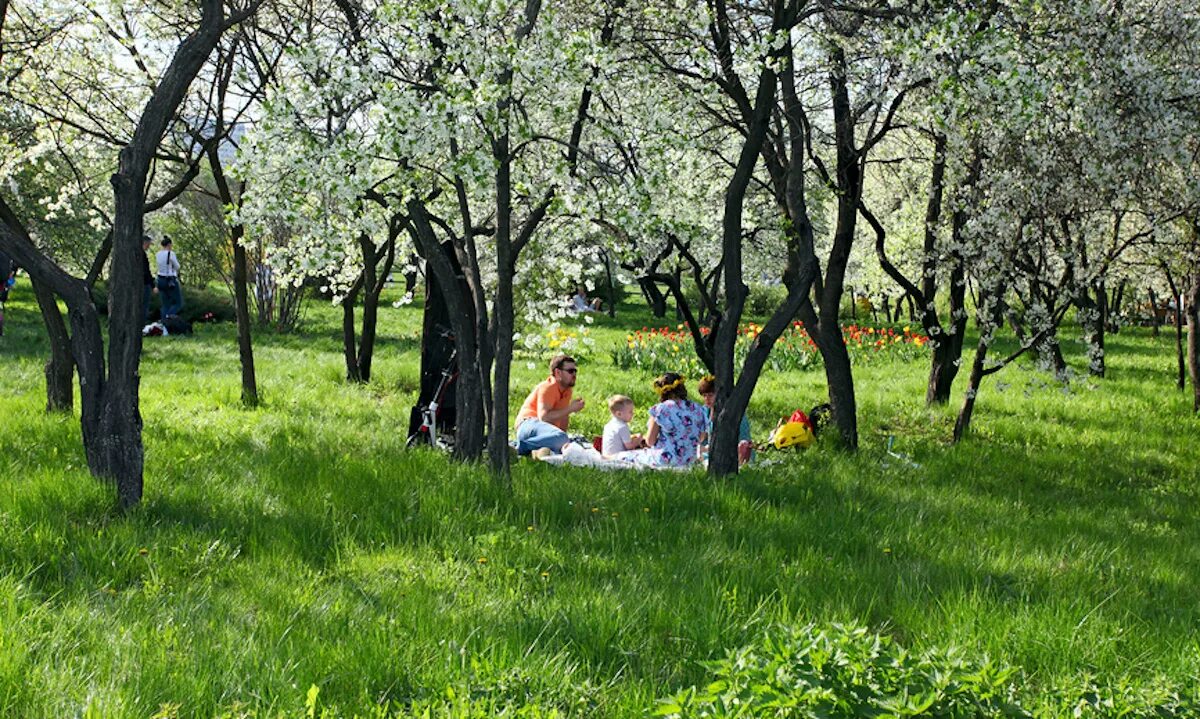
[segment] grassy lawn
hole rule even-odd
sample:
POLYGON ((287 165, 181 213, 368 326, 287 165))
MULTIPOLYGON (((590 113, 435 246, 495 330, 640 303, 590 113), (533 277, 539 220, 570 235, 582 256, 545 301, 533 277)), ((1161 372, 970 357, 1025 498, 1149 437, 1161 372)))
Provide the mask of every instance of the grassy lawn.
MULTIPOLYGON (((418 309, 385 307, 372 385, 344 384, 337 311, 313 302, 300 334, 255 338, 264 408, 241 410, 235 332, 231 324, 200 326, 195 337, 146 340, 142 392, 147 463, 145 503, 125 517, 113 512, 112 492, 88 477, 76 417, 46 416, 41 371, 45 345, 27 284, 18 285, 0 346, 3 426, 0 441, 0 716, 303 716, 308 705, 337 716, 430 710, 430 716, 487 716, 524 706, 529 716, 627 717, 648 715, 658 699, 712 679, 706 663, 781 626, 859 622, 915 651, 956 645, 968 656, 1015 666, 1018 696, 1048 716, 1071 716, 1072 702, 1092 684, 1104 692, 1194 692, 1200 672, 1200 525, 1197 521, 1200 423, 1173 384, 1172 339, 1131 328, 1109 339, 1110 378, 1059 384, 1026 363, 1011 367, 985 382, 970 441, 949 447, 954 410, 923 407, 925 363, 877 363, 856 368, 863 449, 853 456, 819 446, 717 483, 700 473, 602 473, 521 462, 514 471, 515 495, 497 491, 486 472, 403 446, 418 376, 418 309), (886 454, 888 436, 911 463, 886 454)), ((618 391, 635 397, 640 424, 651 401, 650 377, 614 368, 608 354, 632 327, 662 323, 632 305, 591 328, 596 345, 581 357, 578 393, 590 402, 577 429, 598 434, 607 418, 603 397, 618 391)), ((749 413, 758 438, 782 415, 822 402, 824 380, 820 370, 764 376, 749 413)), ((544 373, 542 359, 520 358, 514 368, 513 407, 544 373)), ((1077 371, 1084 364, 1073 327, 1063 341, 1077 371)))

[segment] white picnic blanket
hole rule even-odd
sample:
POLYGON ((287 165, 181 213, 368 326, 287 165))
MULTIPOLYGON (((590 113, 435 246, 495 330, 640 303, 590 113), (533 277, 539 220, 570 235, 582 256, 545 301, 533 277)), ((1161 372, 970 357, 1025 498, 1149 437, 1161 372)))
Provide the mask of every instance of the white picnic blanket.
POLYGON ((555 465, 566 465, 597 468, 608 471, 617 470, 647 470, 651 469, 658 470, 666 469, 671 470, 687 470, 691 467, 678 467, 654 466, 628 459, 609 459, 604 457, 594 447, 586 447, 573 443, 568 443, 563 449, 562 453, 545 457, 542 461, 555 465))

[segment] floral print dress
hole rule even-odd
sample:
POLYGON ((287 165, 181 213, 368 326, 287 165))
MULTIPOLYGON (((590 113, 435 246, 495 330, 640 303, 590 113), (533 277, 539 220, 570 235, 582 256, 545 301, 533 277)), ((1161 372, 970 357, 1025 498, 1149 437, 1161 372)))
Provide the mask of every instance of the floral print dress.
POLYGON ((650 417, 656 421, 659 427, 659 434, 654 446, 642 451, 641 461, 653 466, 679 467, 686 466, 696 460, 698 447, 702 436, 706 432, 707 421, 702 406, 689 400, 667 400, 653 406, 649 410, 650 417))

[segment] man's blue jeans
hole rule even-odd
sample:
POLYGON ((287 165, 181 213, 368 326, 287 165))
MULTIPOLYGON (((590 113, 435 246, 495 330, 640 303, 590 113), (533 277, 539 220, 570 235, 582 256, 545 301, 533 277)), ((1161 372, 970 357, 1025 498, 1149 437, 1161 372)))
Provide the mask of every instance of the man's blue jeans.
POLYGON ((549 448, 557 454, 569 440, 567 433, 552 424, 533 418, 521 422, 517 428, 517 450, 520 455, 527 455, 537 448, 549 448))

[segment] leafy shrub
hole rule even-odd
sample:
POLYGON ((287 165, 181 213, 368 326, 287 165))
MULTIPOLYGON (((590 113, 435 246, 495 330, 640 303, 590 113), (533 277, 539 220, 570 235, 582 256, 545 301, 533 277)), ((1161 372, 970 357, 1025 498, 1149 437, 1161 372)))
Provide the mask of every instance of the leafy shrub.
POLYGON ((1200 716, 1200 698, 1194 688, 1187 690, 1174 686, 1165 679, 1149 680, 1143 685, 1132 685, 1124 681, 1100 684, 1091 676, 1084 676, 1040 693, 1036 715, 1050 717, 1067 717, 1077 719, 1180 719, 1200 716))
POLYGON ((772 285, 758 284, 752 284, 749 288, 745 309, 746 314, 765 319, 773 313, 777 308, 783 304, 787 296, 787 288, 781 284, 772 285))
POLYGON ((947 719, 1033 717, 1015 700, 1014 670, 989 661, 970 661, 955 650, 931 650, 920 654, 910 653, 887 637, 872 633, 860 626, 834 624, 824 628, 811 624, 799 629, 783 627, 766 634, 758 643, 729 653, 724 659, 708 664, 716 679, 704 689, 690 687, 661 702, 655 714, 680 719, 738 717, 824 717, 836 719, 925 716, 947 719))
MULTIPOLYGON (((237 321, 233 300, 228 290, 220 285, 199 286, 183 284, 184 307, 179 315, 190 322, 194 322, 208 313, 212 313, 214 321, 229 322, 237 321)), ((106 315, 108 311, 108 295, 106 281, 97 282, 93 295, 99 312, 106 315)), ((154 295, 151 301, 150 318, 157 319, 161 301, 158 295, 154 295)))

